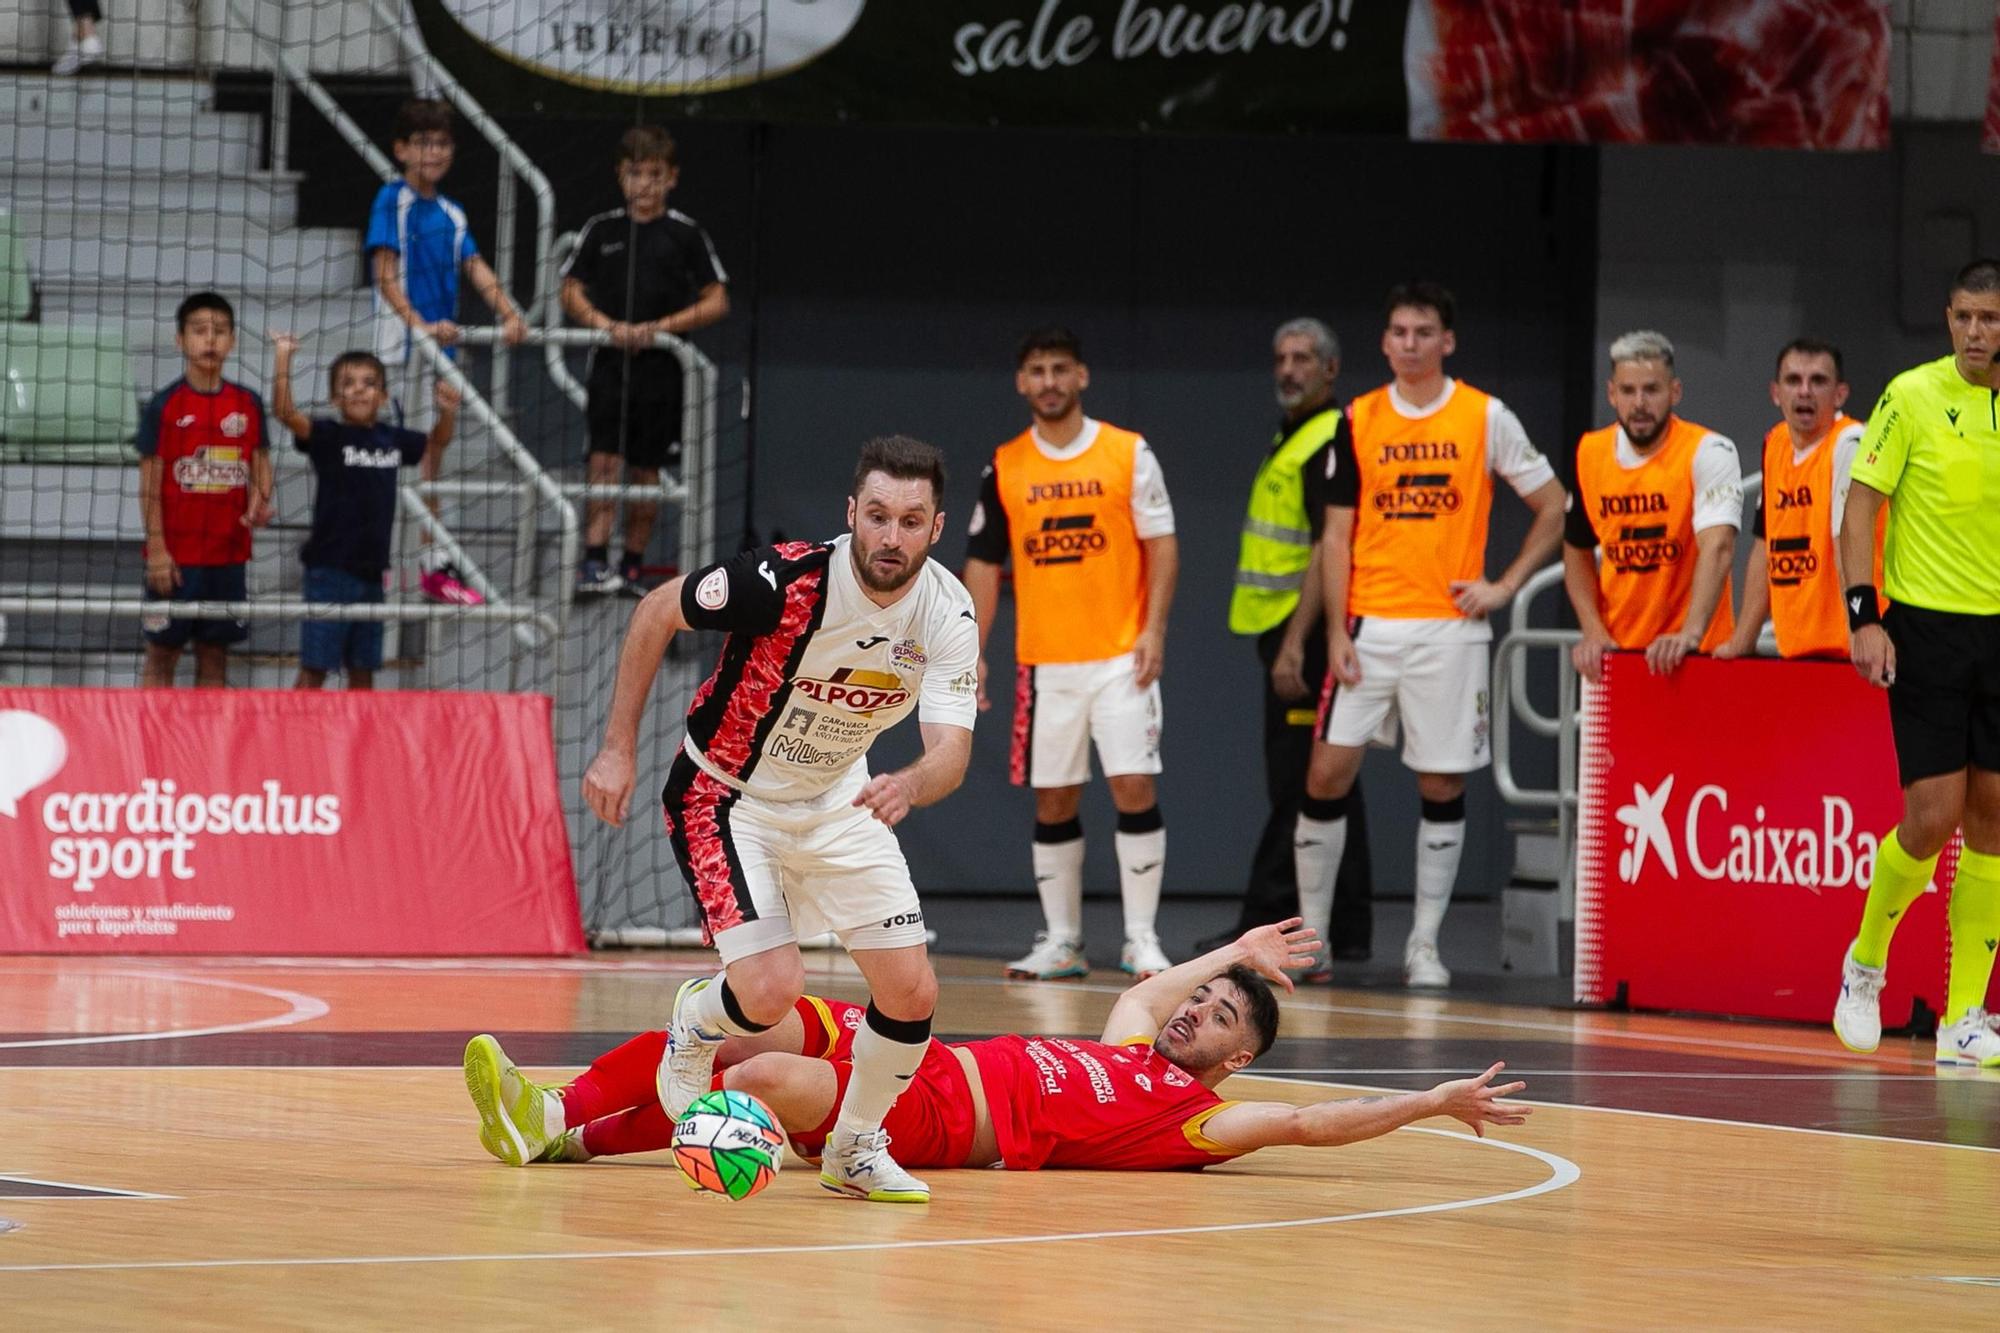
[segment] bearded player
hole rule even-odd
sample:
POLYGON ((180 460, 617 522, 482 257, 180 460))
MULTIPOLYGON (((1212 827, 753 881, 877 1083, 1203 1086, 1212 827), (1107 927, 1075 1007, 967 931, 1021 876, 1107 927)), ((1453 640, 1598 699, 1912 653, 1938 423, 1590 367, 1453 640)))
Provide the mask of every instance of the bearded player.
MULTIPOLYGON (((1118 998, 1099 1041, 1008 1035, 948 1045, 935 1040, 885 1123, 903 1163, 917 1167, 1086 1168, 1132 1170, 1196 1169, 1276 1145, 1336 1146, 1372 1138, 1429 1116, 1451 1115, 1483 1135, 1486 1125, 1519 1125, 1529 1110, 1503 1100, 1526 1084, 1492 1085, 1504 1065, 1421 1092, 1297 1105, 1224 1099, 1215 1087, 1268 1050, 1277 1032, 1278 1004, 1266 977, 1292 989, 1284 969, 1304 967, 1317 955, 1317 934, 1295 919, 1249 931, 1235 942, 1138 983, 1118 998)), ((467 1047, 466 1064, 486 1150, 507 1163, 570 1162, 667 1148, 674 1128, 652 1094, 651 1075, 666 1035, 643 1034, 599 1058, 585 1073, 561 1088, 539 1086, 522 1077, 490 1036, 477 1036, 467 1047)), ((782 1023, 755 1038, 726 1042, 717 1057, 719 1086, 753 1094, 771 1107, 803 1157, 818 1156, 850 1076, 851 1043, 864 1015, 861 1007, 806 995, 782 1023)))
POLYGON ((940 801, 961 783, 968 762, 975 709, 977 636, 971 600, 956 579, 927 557, 943 527, 944 460, 931 445, 890 436, 863 446, 847 507, 849 531, 832 540, 758 547, 655 589, 639 604, 622 649, 603 746, 584 776, 584 796, 599 818, 621 825, 636 787, 636 734, 661 660, 673 636, 685 627, 728 631, 717 668, 689 705, 685 737, 661 798, 673 850, 725 969, 721 975, 683 984, 656 1060, 658 1102, 670 1120, 711 1085, 713 1056, 726 1040, 764 1034, 790 1016, 805 984, 798 935, 833 930, 867 981, 871 994, 820 1179, 829 1190, 878 1202, 926 1202, 930 1191, 891 1158, 882 1120, 928 1050, 936 993, 920 903, 892 828, 913 809, 940 801), (925 753, 906 767, 870 776, 865 756, 877 734, 917 711, 925 753))

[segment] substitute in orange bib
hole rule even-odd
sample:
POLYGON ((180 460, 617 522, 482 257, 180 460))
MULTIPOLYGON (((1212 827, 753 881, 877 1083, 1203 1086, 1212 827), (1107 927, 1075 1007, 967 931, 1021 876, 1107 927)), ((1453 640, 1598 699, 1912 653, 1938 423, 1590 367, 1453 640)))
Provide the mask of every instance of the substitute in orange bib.
POLYGON ((1084 842, 1078 811, 1093 741, 1118 814, 1116 844, 1125 922, 1121 969, 1143 979, 1169 967, 1155 930, 1166 843, 1153 779, 1160 772, 1161 700, 1159 686, 1168 613, 1179 566, 1173 512, 1158 462, 1142 436, 1085 416, 1080 402, 1090 376, 1074 333, 1048 327, 1027 335, 1018 349, 1016 387, 1034 418, 1029 429, 995 450, 973 515, 964 577, 980 627, 981 707, 986 707, 984 647, 999 597, 1001 568, 1011 557, 1014 571, 1017 669, 1012 755, 1012 780, 1036 791, 1033 867, 1046 921, 1028 955, 1008 965, 1008 975, 1043 979, 1085 975, 1081 903, 1084 842))
MULTIPOLYGON (((1754 541, 1735 629, 1729 641, 1714 650, 1718 659, 1753 654, 1765 619, 1771 620, 1781 656, 1847 658, 1849 639, 1837 545, 1854 459, 1865 427, 1841 411, 1849 392, 1838 347, 1815 339, 1800 337, 1780 352, 1770 397, 1785 415, 1764 440, 1762 498, 1754 517, 1754 541)), ((1880 587, 1882 540, 1887 518, 1886 506, 1877 527, 1874 582, 1880 587)))
POLYGON ((1561 538, 1563 489, 1513 413, 1501 401, 1444 374, 1444 361, 1455 349, 1453 296, 1435 283, 1415 283, 1391 289, 1381 347, 1395 380, 1349 404, 1349 432, 1335 437, 1329 452, 1328 508, 1320 553, 1324 606, 1345 611, 1328 615, 1330 667, 1293 847, 1303 917, 1315 931, 1326 932, 1335 880, 1347 843, 1347 803, 1369 741, 1402 726, 1404 764, 1416 771, 1423 808, 1416 844, 1414 920, 1404 951, 1405 978, 1411 986, 1448 986, 1436 939, 1451 896, 1464 841, 1465 775, 1490 763, 1489 612, 1506 605, 1525 579, 1553 554, 1561 538), (1495 581, 1485 578, 1488 519, 1495 472, 1526 501, 1535 516, 1518 554, 1495 581))
POLYGON ((1675 372, 1673 344, 1661 333, 1645 330, 1623 334, 1610 347, 1611 375, 1606 391, 1618 423, 1583 435, 1576 451, 1575 484, 1565 529, 1565 585, 1583 635, 1573 649, 1574 666, 1587 680, 1598 680, 1604 653, 1618 648, 1643 649, 1650 671, 1672 673, 1689 652, 1711 652, 1729 640, 1734 625, 1728 585, 1742 503, 1741 465, 1729 439, 1675 415, 1683 387, 1675 372))

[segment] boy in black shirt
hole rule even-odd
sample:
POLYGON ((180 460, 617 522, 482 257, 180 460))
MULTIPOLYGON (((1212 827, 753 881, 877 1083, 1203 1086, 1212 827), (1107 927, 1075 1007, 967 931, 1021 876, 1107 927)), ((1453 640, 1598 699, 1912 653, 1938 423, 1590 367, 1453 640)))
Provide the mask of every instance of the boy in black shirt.
MULTIPOLYGON (((666 205, 678 178, 675 142, 663 128, 638 125, 621 139, 617 174, 627 207, 596 215, 587 223, 563 272, 563 309, 579 324, 610 333, 611 347, 593 349, 587 374, 589 443, 588 476, 592 484, 618 484, 621 455, 632 484, 655 485, 662 466, 679 467, 683 402, 682 367, 672 353, 652 346, 657 333, 683 336, 721 320, 728 312, 725 274, 710 239, 694 220, 666 205)), ((622 559, 615 572, 609 563, 614 504, 593 500, 587 506, 585 555, 576 586, 583 593, 613 592, 625 585, 640 595, 639 572, 652 531, 657 504, 632 501, 626 510, 622 559)))
MULTIPOLYGON (((310 535, 301 552, 307 601, 374 604, 384 601, 384 574, 389 564, 400 467, 423 462, 425 476, 434 476, 453 429, 460 394, 442 379, 436 385, 436 417, 428 436, 377 421, 389 400, 385 365, 371 353, 350 351, 336 358, 331 371, 332 399, 339 418, 310 419, 296 407, 289 381, 298 338, 275 331, 272 416, 292 432, 298 449, 310 457, 317 480, 310 535)), ((371 621, 308 621, 302 625, 298 689, 321 689, 329 672, 346 668, 350 690, 372 690, 373 675, 383 661, 383 624, 371 621)))

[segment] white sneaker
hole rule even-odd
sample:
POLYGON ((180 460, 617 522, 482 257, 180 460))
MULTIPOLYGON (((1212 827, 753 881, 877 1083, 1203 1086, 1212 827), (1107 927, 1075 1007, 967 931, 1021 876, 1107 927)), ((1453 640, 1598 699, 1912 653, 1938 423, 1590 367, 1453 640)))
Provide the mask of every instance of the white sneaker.
POLYGON ((1042 980, 1086 976, 1090 967, 1082 952, 1081 940, 1055 937, 1043 931, 1036 934, 1033 946, 1027 955, 1006 965, 1005 974, 1009 977, 1042 980))
POLYGON ((714 982, 714 978, 695 978, 683 983, 677 992, 673 1013, 667 1028, 665 1053, 656 1076, 656 1087, 661 1105, 671 1119, 678 1121, 695 1099, 711 1090, 715 1055, 726 1034, 706 1031, 697 1025, 692 1018, 691 1001, 695 993, 714 982))
POLYGON ((1155 976, 1173 965, 1162 949, 1157 934, 1149 931, 1127 939, 1121 952, 1120 969, 1140 980, 1155 976))
POLYGON ((823 1148, 821 1186, 833 1192, 874 1202, 927 1203, 930 1199, 930 1186, 906 1173, 888 1153, 889 1135, 882 1128, 866 1134, 855 1134, 836 1127, 823 1148))
POLYGON ((105 47, 101 37, 93 36, 72 45, 60 55, 51 68, 51 74, 58 76, 74 76, 83 66, 101 63, 105 54, 105 47))
POLYGON ((1412 941, 1405 948, 1405 976, 1407 985, 1414 988, 1445 988, 1451 984, 1451 974, 1441 961, 1436 945, 1430 942, 1412 941))
POLYGON ((1968 1010, 1958 1022, 1947 1027, 1941 1026, 1936 1039, 1936 1059, 1938 1064, 2000 1068, 2000 1017, 1990 1016, 1983 1008, 1975 1007, 1968 1010))
POLYGON ((1879 999, 1886 977, 1886 969, 1862 965, 1855 961, 1851 943, 1843 961, 1841 990, 1833 1015, 1833 1027, 1838 1038, 1847 1049, 1860 1053, 1874 1052, 1879 1045, 1881 1030, 1879 999))

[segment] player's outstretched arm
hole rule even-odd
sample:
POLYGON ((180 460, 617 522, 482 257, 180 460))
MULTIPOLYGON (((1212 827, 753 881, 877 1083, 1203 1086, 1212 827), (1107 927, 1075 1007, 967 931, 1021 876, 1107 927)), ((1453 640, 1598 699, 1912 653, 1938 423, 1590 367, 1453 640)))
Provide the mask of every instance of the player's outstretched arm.
POLYGON ((1598 574, 1593 547, 1585 548, 1566 542, 1563 548, 1564 581, 1566 594, 1577 617, 1582 637, 1572 648, 1573 665, 1584 678, 1594 682, 1601 676, 1603 654, 1620 647, 1611 636, 1602 618, 1598 601, 1599 593, 1598 574))
POLYGON ((636 745, 639 726, 661 661, 674 634, 686 627, 680 598, 685 576, 673 579, 648 593, 634 612, 621 652, 603 745, 584 775, 583 788, 586 801, 599 818, 614 826, 623 826, 636 782, 636 745))
POLYGON ((1283 922, 1255 928, 1228 945, 1175 966, 1130 987, 1119 998, 1108 1017, 1102 1040, 1115 1043, 1141 1038, 1151 1041, 1194 990, 1241 963, 1289 991, 1295 987, 1286 969, 1304 968, 1318 956, 1318 934, 1298 917, 1283 922))
POLYGON ((1523 1124, 1531 1109, 1501 1100, 1526 1088, 1522 1080, 1494 1087, 1493 1080, 1506 1066, 1500 1061, 1477 1077, 1444 1083, 1424 1092, 1333 1100, 1303 1107, 1273 1102, 1247 1102, 1228 1105, 1203 1124, 1202 1133, 1217 1142, 1244 1151, 1278 1145, 1339 1146, 1378 1137, 1419 1120, 1444 1115, 1460 1120, 1483 1138, 1486 1126, 1523 1124))

